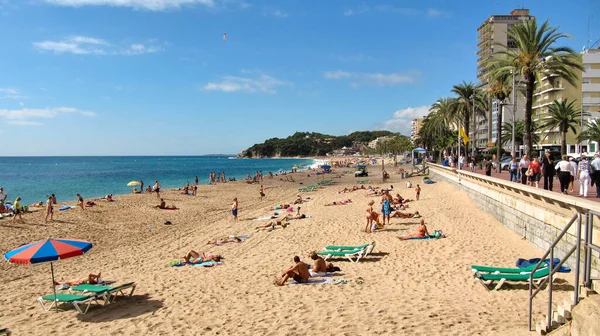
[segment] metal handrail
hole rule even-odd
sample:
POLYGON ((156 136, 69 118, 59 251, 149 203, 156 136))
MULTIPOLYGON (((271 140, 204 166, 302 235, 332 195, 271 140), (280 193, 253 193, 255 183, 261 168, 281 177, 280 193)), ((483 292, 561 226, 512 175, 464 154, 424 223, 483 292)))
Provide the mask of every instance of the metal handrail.
MULTIPOLYGON (((532 328, 533 299, 539 292, 546 282, 548 282, 548 298, 547 325, 549 327, 551 326, 552 316, 552 302, 553 282, 552 280, 554 275, 566 261, 576 250, 580 252, 581 236, 581 228, 582 222, 581 218, 582 214, 578 212, 574 214, 568 223, 557 237, 531 272, 529 279, 529 299, 528 322, 528 327, 531 332, 532 328), (577 243, 568 252, 556 266, 554 266, 554 248, 565 235, 576 220, 578 221, 576 237, 577 235, 577 243), (548 255, 550 258, 550 272, 548 276, 541 281, 537 289, 533 293, 533 280, 534 274, 540 267, 548 255)), ((578 252, 576 256, 575 275, 575 292, 574 303, 577 304, 579 300, 579 279, 580 253, 578 252)))

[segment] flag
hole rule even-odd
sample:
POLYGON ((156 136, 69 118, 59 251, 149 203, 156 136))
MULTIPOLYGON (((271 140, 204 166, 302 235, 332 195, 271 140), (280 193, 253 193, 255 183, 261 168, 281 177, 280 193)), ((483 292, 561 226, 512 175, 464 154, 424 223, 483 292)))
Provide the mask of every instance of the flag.
POLYGON ((466 145, 469 140, 469 139, 465 132, 463 127, 461 125, 460 127, 460 131, 459 129, 460 135, 463 139, 463 143, 466 145))

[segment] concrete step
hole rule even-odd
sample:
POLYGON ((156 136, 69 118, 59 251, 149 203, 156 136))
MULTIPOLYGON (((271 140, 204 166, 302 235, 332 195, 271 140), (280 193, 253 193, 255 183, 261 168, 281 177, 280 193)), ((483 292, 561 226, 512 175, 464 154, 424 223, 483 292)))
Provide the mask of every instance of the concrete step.
POLYGON ((553 314, 553 321, 557 323, 559 324, 557 325, 562 325, 566 323, 566 321, 565 317, 560 314, 559 313, 558 311, 554 311, 553 314))
POLYGON ((563 305, 559 305, 557 309, 558 313, 558 315, 562 316, 564 319, 569 320, 571 319, 571 310, 568 309, 568 307, 564 307, 563 305))
POLYGON ((546 335, 547 331, 545 327, 545 322, 543 327, 540 323, 537 323, 536 326, 536 333, 539 335, 546 335))
POLYGON ((542 320, 539 323, 543 330, 549 331, 558 327, 559 325, 560 324, 553 320, 551 320, 551 324, 549 327, 547 324, 547 319, 545 315, 542 320))

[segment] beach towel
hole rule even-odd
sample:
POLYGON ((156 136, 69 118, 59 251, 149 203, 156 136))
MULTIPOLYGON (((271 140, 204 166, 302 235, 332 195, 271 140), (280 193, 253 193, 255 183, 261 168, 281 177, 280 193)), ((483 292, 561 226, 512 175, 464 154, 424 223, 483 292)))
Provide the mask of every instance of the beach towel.
POLYGON ((222 262, 207 261, 199 264, 192 264, 193 267, 211 267, 219 265, 222 265, 222 262))
POLYGON ((334 280, 333 277, 329 277, 325 278, 309 278, 308 282, 303 283, 299 283, 294 280, 291 280, 288 282, 288 286, 303 285, 329 285, 333 284, 334 280))
MULTIPOLYGON (((522 268, 530 266, 535 265, 542 259, 539 258, 525 259, 519 258, 516 263, 517 268, 522 268)), ((571 272, 571 268, 563 264, 557 272, 564 273, 569 273, 571 272)), ((554 258, 552 263, 553 265, 557 265, 561 262, 559 258, 554 258)), ((548 265, 550 264, 550 260, 549 258, 545 260, 543 261, 548 265)))
POLYGON ((64 210, 68 210, 72 208, 76 208, 76 206, 72 206, 67 205, 60 207, 59 210, 64 211, 64 210))

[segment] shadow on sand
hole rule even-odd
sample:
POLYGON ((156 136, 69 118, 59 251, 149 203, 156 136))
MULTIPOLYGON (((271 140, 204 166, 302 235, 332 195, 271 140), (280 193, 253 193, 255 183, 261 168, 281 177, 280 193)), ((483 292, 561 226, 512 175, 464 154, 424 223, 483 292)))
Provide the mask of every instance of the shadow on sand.
POLYGON ((148 294, 142 295, 134 295, 130 297, 120 297, 115 301, 105 306, 91 307, 89 312, 85 315, 78 314, 77 318, 81 321, 88 322, 106 322, 115 320, 132 318, 156 311, 163 307, 163 302, 160 300, 150 300, 148 294))

